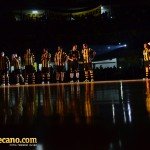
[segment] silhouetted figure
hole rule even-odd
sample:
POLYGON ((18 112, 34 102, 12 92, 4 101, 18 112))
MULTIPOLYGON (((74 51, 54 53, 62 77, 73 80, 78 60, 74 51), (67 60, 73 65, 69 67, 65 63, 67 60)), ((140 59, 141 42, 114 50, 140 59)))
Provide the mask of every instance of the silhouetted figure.
POLYGON ((12 57, 11 65, 14 67, 14 73, 16 81, 16 85, 20 85, 20 80, 21 78, 21 82, 24 83, 24 79, 22 75, 22 67, 21 69, 22 65, 21 58, 20 56, 17 56, 17 54, 13 54, 12 57))
POLYGON ((74 79, 74 75, 76 77, 76 81, 79 82, 79 66, 78 62, 80 58, 80 54, 78 50, 77 49, 77 45, 73 45, 72 50, 70 50, 70 52, 68 56, 68 62, 69 68, 70 78, 70 82, 74 82, 73 77, 74 79))
POLYGON ((10 61, 8 57, 6 56, 4 52, 1 52, 0 57, 0 73, 2 81, 2 86, 5 86, 5 84, 10 85, 9 82, 9 75, 10 65, 10 61))
POLYGON ((146 43, 145 42, 144 47, 143 53, 144 61, 145 73, 145 77, 148 78, 149 76, 149 71, 150 57, 150 49, 148 48, 148 44, 146 43))
POLYGON ((42 83, 43 85, 46 81, 49 85, 50 81, 50 66, 51 54, 47 51, 49 50, 44 48, 43 51, 41 58, 42 68, 42 83))
POLYGON ((85 77, 85 82, 89 82, 89 78, 90 79, 92 83, 94 80, 93 72, 92 65, 92 61, 96 54, 95 50, 94 52, 91 48, 89 48, 87 44, 83 44, 82 54, 83 60, 84 69, 85 77))
POLYGON ((60 82, 64 82, 64 77, 65 67, 65 63, 67 59, 67 55, 59 45, 57 51, 58 52, 56 52, 54 57, 54 61, 56 68, 56 81, 58 82, 62 81, 60 82))
POLYGON ((29 80, 28 82, 30 74, 32 77, 32 83, 35 84, 35 67, 34 69, 35 55, 34 57, 33 52, 32 54, 30 49, 27 49, 25 54, 24 55, 25 69, 25 84, 28 84, 29 80))

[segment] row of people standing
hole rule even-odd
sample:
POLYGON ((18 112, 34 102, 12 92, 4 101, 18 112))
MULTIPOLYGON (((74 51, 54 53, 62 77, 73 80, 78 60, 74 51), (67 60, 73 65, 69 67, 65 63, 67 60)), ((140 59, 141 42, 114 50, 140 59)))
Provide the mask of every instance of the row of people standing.
MULTIPOLYGON (((96 52, 93 49, 89 48, 87 44, 83 44, 83 46, 81 52, 78 49, 78 45, 74 44, 68 55, 66 53, 61 46, 58 46, 56 53, 55 51, 54 59, 54 63, 56 75, 56 82, 64 82, 64 78, 66 69, 65 68, 65 64, 68 63, 69 74, 70 78, 70 82, 78 82, 80 81, 79 68, 79 60, 83 63, 85 78, 85 82, 91 81, 92 83, 94 80, 92 65, 92 61, 95 56, 96 52)), ((12 54, 12 56, 11 60, 6 56, 4 52, 1 52, 0 59, 0 69, 1 81, 2 85, 9 85, 10 83, 9 79, 10 75, 10 67, 14 67, 13 72, 15 78, 14 78, 17 85, 21 83, 23 83, 27 84, 30 82, 35 85, 35 55, 31 52, 30 48, 29 50, 28 48, 23 56, 23 60, 22 61, 21 57, 16 54, 12 54), (21 73, 24 71, 24 74, 21 73)), ((51 54, 48 50, 48 49, 44 48, 41 57, 41 62, 40 62, 42 66, 41 73, 41 84, 48 83, 49 85, 51 76, 50 71, 51 58, 51 54)))

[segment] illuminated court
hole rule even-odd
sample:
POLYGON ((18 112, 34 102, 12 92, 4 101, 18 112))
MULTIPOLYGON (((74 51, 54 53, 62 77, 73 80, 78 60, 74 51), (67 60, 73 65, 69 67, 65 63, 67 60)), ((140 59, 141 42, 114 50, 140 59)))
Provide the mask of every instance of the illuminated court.
POLYGON ((1 137, 26 138, 37 138, 37 145, 28 147, 11 146, 8 144, 0 144, 7 149, 13 149, 54 150, 58 150, 62 149, 69 150, 118 150, 141 149, 146 149, 150 144, 149 140, 150 130, 150 80, 138 79, 140 80, 98 81, 91 83, 68 83, 44 85, 39 84, 35 85, 30 85, 10 86, 0 87, 0 127, 1 125, 0 133, 1 137))

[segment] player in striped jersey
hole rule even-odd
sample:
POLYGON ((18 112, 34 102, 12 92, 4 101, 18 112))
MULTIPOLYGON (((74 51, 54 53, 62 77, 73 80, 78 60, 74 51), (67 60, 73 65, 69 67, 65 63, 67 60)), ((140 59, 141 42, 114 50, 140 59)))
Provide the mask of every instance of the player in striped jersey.
POLYGON ((9 82, 9 77, 10 65, 10 61, 8 57, 6 56, 4 52, 1 52, 0 57, 0 73, 2 81, 2 86, 5 86, 5 84, 10 85, 9 82))
POLYGON ((144 46, 143 55, 144 59, 145 73, 146 78, 150 77, 149 76, 149 71, 150 57, 150 50, 147 43, 145 43, 144 46))
POLYGON ((58 46, 57 52, 55 53, 54 60, 55 65, 56 69, 56 81, 58 82, 62 81, 60 82, 64 82, 64 77, 65 67, 65 63, 67 60, 67 54, 63 51, 62 47, 58 46))
POLYGON ((96 54, 95 50, 94 52, 93 49, 89 48, 87 44, 83 44, 82 55, 84 68, 85 76, 85 82, 89 82, 89 80, 90 78, 92 83, 94 80, 93 72, 92 65, 92 61, 96 54))
POLYGON ((25 84, 28 84, 28 80, 30 75, 32 76, 32 80, 31 78, 33 84, 35 84, 35 68, 34 67, 35 57, 33 53, 32 54, 30 49, 27 49, 25 54, 24 55, 25 69, 25 84))
POLYGON ((12 59, 11 64, 14 68, 14 73, 16 80, 16 85, 17 85, 21 84, 19 82, 21 78, 21 82, 24 83, 24 79, 22 75, 22 66, 21 57, 16 54, 12 54, 12 59))
POLYGON ((44 48, 43 51, 41 58, 42 68, 42 83, 43 85, 46 81, 49 85, 50 81, 50 67, 51 55, 48 51, 48 49, 44 48))

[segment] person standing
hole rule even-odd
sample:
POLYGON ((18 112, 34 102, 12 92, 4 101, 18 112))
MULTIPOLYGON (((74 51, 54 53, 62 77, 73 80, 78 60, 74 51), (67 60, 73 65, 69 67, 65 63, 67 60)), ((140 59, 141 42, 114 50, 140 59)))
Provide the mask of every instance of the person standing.
POLYGON ((150 49, 148 48, 148 44, 146 43, 144 43, 144 48, 143 53, 144 61, 145 73, 145 77, 148 78, 149 76, 149 71, 150 57, 150 49))
POLYGON ((41 58, 42 68, 42 84, 46 83, 44 82, 46 81, 49 85, 50 81, 50 65, 51 55, 48 51, 48 49, 44 48, 43 51, 41 58))
POLYGON ((92 83, 94 80, 94 78, 92 66, 92 61, 94 58, 96 54, 96 53, 93 49, 89 48, 87 44, 83 44, 82 55, 84 68, 85 78, 85 82, 89 82, 89 78, 90 79, 92 83))
POLYGON ((80 54, 78 50, 77 49, 77 45, 75 45, 77 44, 73 45, 72 50, 70 50, 70 52, 68 56, 68 62, 70 77, 70 82, 74 82, 74 75, 76 78, 76 82, 79 82, 79 66, 78 62, 80 58, 80 54))
POLYGON ((64 52, 62 47, 58 46, 57 52, 56 52, 54 57, 54 61, 56 68, 56 82, 61 82, 59 81, 64 82, 64 78, 65 68, 65 63, 67 60, 67 54, 64 52))
POLYGON ((6 56, 4 52, 1 52, 0 57, 0 73, 2 82, 2 86, 5 86, 5 84, 10 85, 9 82, 9 77, 10 65, 10 61, 8 57, 6 56))
POLYGON ((19 82, 21 78, 21 83, 24 83, 24 79, 22 75, 22 64, 21 57, 16 54, 12 54, 12 60, 11 64, 14 68, 14 73, 16 80, 16 85, 20 85, 20 82, 19 82))
POLYGON ((35 68, 34 67, 35 57, 33 53, 32 54, 30 49, 27 49, 25 54, 24 55, 25 69, 25 84, 28 84, 29 76, 31 75, 32 76, 31 81, 32 79, 32 84, 35 84, 35 68))

